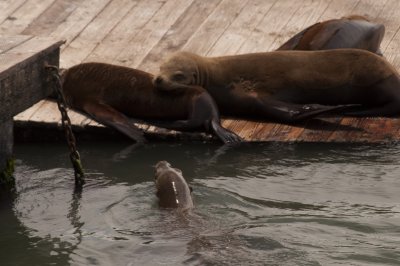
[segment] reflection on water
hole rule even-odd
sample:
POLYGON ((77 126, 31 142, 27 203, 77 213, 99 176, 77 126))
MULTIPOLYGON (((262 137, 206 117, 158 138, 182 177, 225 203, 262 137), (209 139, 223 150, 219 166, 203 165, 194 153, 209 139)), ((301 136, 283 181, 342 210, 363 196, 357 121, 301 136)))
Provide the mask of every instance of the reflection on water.
POLYGON ((87 182, 81 194, 72 192, 74 183, 65 145, 46 146, 31 144, 16 145, 17 168, 16 173, 18 191, 14 200, 0 204, 0 265, 247 265, 400 265, 400 146, 369 145, 281 144, 258 144, 227 147, 203 143, 189 144, 151 144, 144 146, 131 146, 125 143, 87 143, 79 145, 87 175, 87 182), (195 209, 190 213, 183 214, 175 211, 158 209, 153 181, 153 165, 160 160, 168 160, 175 167, 180 168, 194 189, 195 209))

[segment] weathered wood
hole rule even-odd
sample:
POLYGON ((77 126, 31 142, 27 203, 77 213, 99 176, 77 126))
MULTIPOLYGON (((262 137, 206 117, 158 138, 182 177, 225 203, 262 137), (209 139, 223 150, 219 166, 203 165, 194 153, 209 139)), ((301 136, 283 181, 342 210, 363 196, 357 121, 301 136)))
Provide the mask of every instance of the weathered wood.
POLYGON ((281 33, 284 27, 295 13, 297 9, 303 5, 303 1, 278 0, 274 4, 263 19, 257 26, 248 39, 241 47, 238 53, 263 52, 272 50, 275 40, 281 33))
MULTIPOLYGON (((37 36, 48 36, 62 23, 66 23, 67 18, 77 9, 79 2, 83 2, 80 0, 56 0, 53 4, 48 7, 45 11, 34 19, 20 34, 29 35, 35 34, 33 35, 37 36)), ((36 6, 39 3, 35 2, 36 6)), ((88 0, 84 2, 89 2, 88 0)))
POLYGON ((0 23, 4 22, 6 20, 15 20, 15 18, 10 15, 21 6, 27 0, 3 0, 1 1, 0 2, 0 23))
POLYGON ((48 74, 44 67, 46 62, 50 64, 58 66, 59 58, 59 48, 62 43, 53 39, 45 38, 32 38, 5 52, 0 54, 0 122, 6 121, 22 111, 28 108, 51 93, 51 89, 47 86, 46 81, 48 74))
POLYGON ((263 0, 250 0, 246 5, 246 6, 238 16, 229 26, 211 48, 208 53, 209 56, 216 56, 233 54, 237 54, 241 46, 247 41, 251 34, 257 26, 268 13, 275 3, 271 1, 267 3, 263 0))
POLYGON ((151 50, 162 38, 167 31, 181 15, 189 7, 193 0, 188 0, 184 1, 166 1, 143 28, 130 41, 128 46, 120 52, 116 59, 124 65, 133 67, 137 67, 151 50))
MULTIPOLYGON (((13 165, 12 153, 13 149, 13 123, 12 119, 8 120, 9 121, 0 122, 0 194, 2 194, 4 189, 6 190, 10 190, 14 187, 15 183, 14 177, 12 176, 13 170, 14 172, 13 165)), ((1 195, 0 198, 1 201, 1 195)))
POLYGON ((19 34, 37 17, 49 6, 56 0, 41 0, 41 4, 39 6, 36 1, 27 1, 11 14, 10 15, 13 19, 11 20, 9 19, 0 24, 0 34, 6 35, 11 34, 19 34))
POLYGON ((12 154, 13 142, 13 122, 11 118, 10 120, 1 122, 0 123, 0 172, 2 172, 6 165, 7 159, 11 158, 12 154))
POLYGON ((73 40, 69 44, 62 53, 65 54, 64 64, 69 66, 77 64, 81 62, 91 53, 98 43, 102 41, 109 31, 117 25, 121 17, 124 17, 135 4, 136 2, 128 0, 114 0, 108 5, 92 20, 88 26, 84 28, 80 34, 73 40), (122 5, 125 8, 121 8, 122 5))
POLYGON ((245 6, 248 1, 238 0, 223 0, 216 8, 213 12, 183 47, 183 49, 189 51, 203 55, 207 55, 210 50, 214 44, 220 37, 234 20, 241 12, 245 6))
POLYGON ((143 60, 139 66, 139 68, 149 72, 154 72, 158 71, 159 63, 167 56, 176 51, 181 49, 185 44, 196 32, 219 4, 222 0, 210 0, 206 1, 194 1, 180 17, 176 21, 159 41, 151 50, 143 60))
MULTIPOLYGON (((221 0, 192 0, 188 1, 172 0, 93 0, 89 1, 69 0, 42 1, 24 0, 0 0, 0 24, 9 26, 4 30, 10 34, 17 34, 23 29, 22 33, 38 36, 55 36, 59 39, 66 39, 67 43, 62 50, 60 66, 65 67, 84 61, 96 61, 112 63, 135 67, 151 72, 157 71, 159 62, 167 55, 178 50, 187 50, 209 56, 272 50, 300 30, 318 21, 356 14, 365 15, 377 22, 385 25, 386 33, 381 46, 385 56, 399 71, 400 67, 400 15, 400 1, 396 0, 304 0, 300 1, 286 0, 247 0, 243 1, 221 0), (28 7, 33 4, 37 5, 31 14, 28 7)), ((291 141, 296 142, 309 141, 313 142, 324 141, 342 142, 347 141, 389 141, 398 139, 398 119, 370 118, 355 119, 351 118, 325 118, 321 120, 313 120, 301 125, 290 126, 270 123, 224 119, 223 125, 237 132, 247 140, 256 141, 291 141), (356 124, 361 130, 348 130, 356 124)), ((25 123, 26 129, 31 126, 27 121, 38 123, 50 122, 57 127, 58 110, 54 105, 41 102, 25 112, 17 116, 19 126, 25 123)), ((71 112, 72 122, 81 128, 91 127, 94 131, 98 127, 97 123, 79 114, 71 112)), ((18 37, 7 38, 8 43, 0 42, 0 51, 10 50, 24 42, 28 44, 30 37, 18 37)), ((156 135, 161 133, 159 129, 145 125, 141 126, 145 131, 156 135)), ((11 63, 20 60, 21 55, 15 54, 6 58, 11 63)), ((170 132, 173 138, 181 135, 170 132)), ((101 126, 100 131, 109 130, 101 126)))
POLYGON ((11 49, 28 40, 32 38, 32 36, 17 35, 15 36, 8 36, 5 38, 0 38, 0 54, 4 53, 11 49))
POLYGON ((152 1, 142 0, 130 10, 127 15, 123 17, 119 23, 108 33, 102 41, 97 44, 95 48, 84 60, 86 62, 92 62, 99 61, 109 63, 121 64, 124 62, 118 62, 116 58, 121 52, 122 50, 131 45, 130 41, 132 37, 138 34, 160 8, 164 3, 160 1, 152 1))
POLYGON ((51 90, 47 82, 48 74, 44 67, 46 63, 58 66, 59 58, 59 48, 62 43, 53 39, 43 38, 19 37, 17 36, 12 38, 0 37, 0 188, 13 186, 13 179, 11 174, 12 169, 13 131, 13 117, 18 113, 26 109, 50 94, 51 90))

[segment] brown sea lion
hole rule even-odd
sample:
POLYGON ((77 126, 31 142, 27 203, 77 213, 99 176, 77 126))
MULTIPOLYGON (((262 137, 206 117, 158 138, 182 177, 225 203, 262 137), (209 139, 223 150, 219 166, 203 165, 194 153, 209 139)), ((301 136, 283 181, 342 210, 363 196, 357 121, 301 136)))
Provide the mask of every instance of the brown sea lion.
POLYGON ((166 128, 185 131, 206 131, 214 134, 225 143, 232 142, 238 142, 242 140, 237 135, 221 126, 217 107, 214 101, 202 87, 192 87, 188 90, 177 91, 173 94, 163 92, 155 89, 152 83, 153 75, 136 69, 101 63, 83 63, 67 69, 62 76, 63 89, 67 102, 72 108, 82 111, 101 123, 116 129, 133 139, 140 142, 144 141, 143 132, 132 123, 132 119, 141 119, 147 123, 166 128))
POLYGON ((182 174, 181 170, 176 168, 172 168, 170 164, 166 161, 159 161, 155 166, 155 172, 156 194, 159 200, 159 206, 163 208, 178 208, 184 210, 188 209, 193 208, 193 201, 191 195, 191 189, 188 185, 182 174))
POLYGON ((193 85, 201 86, 207 90, 216 101, 223 115, 229 115, 253 117, 262 117, 287 122, 292 122, 298 120, 298 116, 290 116, 286 110, 290 105, 297 104, 345 105, 352 104, 361 105, 356 111, 340 113, 362 116, 391 116, 398 115, 400 111, 400 80, 397 71, 383 58, 365 50, 353 49, 338 49, 334 50, 312 51, 280 51, 217 57, 204 57, 186 52, 177 53, 164 62, 160 67, 160 72, 154 80, 155 85, 161 90, 171 91, 193 85))
POLYGON ((381 24, 377 24, 370 21, 366 17, 355 15, 351 16, 329 20, 312 25, 294 36, 276 50, 323 50, 330 49, 351 48, 364 49, 377 54, 382 55, 382 54, 379 48, 385 32, 385 27, 381 24))

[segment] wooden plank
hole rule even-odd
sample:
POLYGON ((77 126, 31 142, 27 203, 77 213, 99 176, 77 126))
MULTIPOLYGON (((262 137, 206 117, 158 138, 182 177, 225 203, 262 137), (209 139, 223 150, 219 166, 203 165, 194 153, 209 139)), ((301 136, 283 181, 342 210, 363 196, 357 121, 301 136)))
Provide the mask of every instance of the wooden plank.
MULTIPOLYGON (((342 142, 347 142, 349 138, 350 137, 348 137, 351 131, 352 130, 335 130, 329 137, 327 141, 329 142, 333 142, 337 141, 342 142)), ((358 123, 357 119, 352 117, 344 117, 341 121, 340 125, 343 126, 352 127, 357 128, 354 126, 352 126, 356 123, 358 123)))
POLYGON ((376 19, 382 11, 388 2, 388 0, 382 0, 378 1, 374 0, 363 0, 358 2, 356 6, 352 9, 351 14, 355 14, 367 17, 372 20, 375 21, 376 19))
POLYGON ((139 65, 139 68, 152 73, 158 71, 158 68, 161 61, 172 53, 181 49, 184 45, 193 35, 221 1, 222 0, 210 0, 206 1, 194 1, 187 9, 168 30, 158 43, 156 44, 139 65))
POLYGON ((389 52, 388 48, 389 44, 398 31, 400 26, 399 23, 399 18, 398 11, 400 7, 400 1, 394 0, 388 0, 385 5, 382 11, 376 19, 376 21, 385 25, 385 36, 383 40, 381 45, 381 49, 386 57, 389 52))
POLYGON ((22 5, 27 1, 25 0, 3 0, 1 1, 0 2, 0 23, 2 23, 6 20, 14 20, 15 18, 10 15, 22 5))
POLYGON ((326 12, 322 13, 318 20, 319 21, 338 18, 348 15, 349 15, 353 14, 351 12, 357 5, 360 0, 354 0, 350 1, 344 0, 333 0, 335 1, 331 1, 328 7, 325 11, 326 12))
POLYGON ((202 55, 207 55, 210 50, 225 31, 239 14, 246 5, 249 0, 224 0, 218 5, 214 11, 201 26, 193 35, 184 46, 183 49, 187 51, 193 52, 202 55))
POLYGON ((164 3, 160 1, 154 1, 142 0, 130 10, 126 16, 122 18, 120 22, 116 25, 102 41, 103 42, 98 43, 91 53, 83 60, 87 62, 94 61, 99 61, 109 63, 121 63, 116 60, 116 57, 120 54, 122 50, 131 45, 130 41, 135 35, 139 34, 142 29, 160 8, 164 3))
POLYGON ((396 67, 399 72, 400 68, 400 62, 395 58, 398 56, 400 47, 399 41, 400 39, 400 24, 398 20, 398 13, 395 9, 400 7, 400 2, 398 1, 394 2, 390 1, 385 7, 384 10, 379 18, 384 21, 385 27, 386 28, 385 37, 382 43, 381 48, 383 52, 385 57, 387 58, 389 62, 393 63, 396 67))
POLYGON ((244 44, 239 49, 238 53, 244 53, 261 52, 270 51, 272 46, 277 36, 281 31, 284 25, 286 25, 298 8, 302 5, 302 1, 298 1, 294 2, 289 0, 279 0, 281 1, 276 1, 272 7, 264 18, 257 26, 244 44), (281 14, 285 14, 284 16, 281 14))
POLYGON ((304 129, 301 133, 297 138, 296 141, 303 142, 326 142, 334 131, 338 128, 342 120, 342 117, 332 117, 334 118, 315 119, 305 122, 304 129))
POLYGON ((97 43, 102 41, 103 39, 109 32, 129 11, 136 3, 136 2, 129 0, 114 0, 102 10, 90 24, 63 50, 62 57, 63 64, 67 66, 71 66, 82 62, 91 52, 95 47, 97 43))
POLYGON ((236 54, 241 46, 244 44, 256 27, 261 21, 266 15, 267 17, 269 11, 275 3, 277 1, 254 0, 250 0, 246 5, 246 6, 240 13, 237 17, 228 27, 212 47, 207 54, 210 56, 216 56, 223 55, 236 54))
MULTIPOLYGON (((74 10, 66 19, 65 21, 56 27, 50 36, 57 38, 61 38, 67 41, 63 48, 61 52, 68 46, 70 42, 74 40, 76 37, 97 15, 100 12, 107 6, 111 0, 93 0, 89 1, 81 1, 79 7, 74 10)), ((63 60, 64 56, 62 54, 60 62, 60 66, 66 68, 71 66, 63 65, 63 60)))
POLYGON ((317 6, 317 9, 315 6, 315 2, 311 0, 308 1, 301 1, 301 5, 297 7, 295 5, 293 8, 295 11, 285 25, 277 32, 275 32, 275 37, 270 46, 268 50, 274 50, 276 49, 290 38, 307 27, 309 23, 313 24, 318 21, 314 20, 318 18, 317 14, 321 14, 325 10, 329 3, 327 0, 317 6))
POLYGON ((193 0, 187 0, 185 1, 168 1, 161 7, 150 21, 144 25, 140 32, 133 37, 130 41, 130 45, 121 51, 121 52, 116 58, 116 62, 122 63, 124 66, 137 67, 151 50, 162 38, 168 30, 181 15, 189 7, 193 0))
POLYGON ((313 3, 312 8, 312 10, 307 11, 308 13, 308 18, 305 19, 305 21, 303 21, 302 29, 303 29, 307 27, 320 21, 321 21, 321 15, 324 14, 329 7, 332 1, 333 0, 321 0, 323 1, 318 1, 313 3))
POLYGON ((0 39, 0 54, 4 53, 13 48, 28 40, 32 38, 32 36, 15 35, 13 36, 4 36, 1 38, 0 39))
POLYGON ((29 108, 20 113, 15 116, 14 115, 14 120, 17 120, 26 121, 30 120, 33 115, 39 110, 40 110, 41 106, 47 101, 45 100, 41 100, 29 108))
MULTIPOLYGON (((42 36, 48 36, 55 31, 55 29, 65 22, 70 15, 78 8, 82 8, 78 4, 83 1, 79 0, 56 0, 53 4, 48 7, 43 13, 38 16, 23 30, 21 34, 29 35, 42 36)), ((85 2, 91 2, 90 0, 85 2)))
POLYGON ((38 110, 32 114, 32 115, 29 120, 32 121, 42 122, 53 123, 57 123, 62 120, 61 119, 61 115, 57 107, 56 103, 46 100, 42 100, 42 104, 38 110))
POLYGON ((259 124, 255 130, 254 133, 253 139, 256 141, 265 141, 271 133, 275 128, 275 124, 271 123, 259 123, 259 124))
MULTIPOLYGON (((70 118, 71 119, 73 120, 75 125, 77 125, 81 126, 85 124, 84 121, 86 121, 88 117, 80 113, 70 109, 68 109, 68 114, 70 118)), ((56 103, 53 103, 53 109, 57 109, 57 112, 59 112, 56 103)), ((97 125, 99 124, 97 123, 96 123, 97 125)))
POLYGON ((52 4, 56 0, 44 0, 38 1, 32 0, 28 0, 9 16, 15 18, 11 20, 9 19, 4 21, 0 25, 0 34, 19 34, 37 17, 52 4))

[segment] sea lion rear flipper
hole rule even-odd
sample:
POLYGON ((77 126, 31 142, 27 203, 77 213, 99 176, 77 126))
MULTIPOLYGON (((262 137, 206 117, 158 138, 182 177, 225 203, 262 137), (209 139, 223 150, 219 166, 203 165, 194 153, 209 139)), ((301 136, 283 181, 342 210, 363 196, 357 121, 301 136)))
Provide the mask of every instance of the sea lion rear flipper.
POLYGON ((356 107, 360 106, 358 104, 340 105, 332 106, 328 106, 317 104, 308 104, 304 105, 301 105, 300 109, 296 110, 292 115, 293 119, 293 122, 301 121, 304 120, 321 115, 322 114, 343 114, 346 110, 350 110, 355 107, 356 107))
POLYGON ((235 133, 225 128, 223 128, 219 122, 213 119, 210 123, 211 124, 211 128, 212 130, 219 139, 226 144, 231 143, 238 143, 243 141, 243 139, 235 133))
POLYGON ((138 128, 124 115, 110 106, 102 103, 93 102, 89 102, 82 106, 83 110, 88 114, 95 120, 100 123, 110 127, 114 128, 137 142, 141 143, 146 142, 142 131, 138 128))
POLYGON ((281 122, 291 123, 298 122, 321 115, 321 114, 334 113, 334 114, 343 113, 344 110, 348 110, 354 107, 360 105, 343 105, 329 106, 317 104, 294 104, 285 102, 277 101, 268 101, 268 103, 264 103, 268 108, 268 112, 271 118, 273 118, 281 122))

